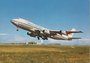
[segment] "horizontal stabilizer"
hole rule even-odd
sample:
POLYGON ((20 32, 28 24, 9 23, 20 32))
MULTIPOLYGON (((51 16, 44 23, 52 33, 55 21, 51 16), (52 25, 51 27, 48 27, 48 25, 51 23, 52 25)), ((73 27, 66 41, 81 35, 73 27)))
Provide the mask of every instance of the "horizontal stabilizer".
POLYGON ((68 38, 71 39, 82 39, 79 37, 71 37, 73 38, 68 38))
POLYGON ((66 33, 84 33, 81 31, 66 31, 66 33))

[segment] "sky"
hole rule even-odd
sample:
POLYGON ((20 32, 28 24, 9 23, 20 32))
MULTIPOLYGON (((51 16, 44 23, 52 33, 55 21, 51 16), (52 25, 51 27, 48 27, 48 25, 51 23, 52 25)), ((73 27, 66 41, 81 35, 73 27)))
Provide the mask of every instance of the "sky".
POLYGON ((75 45, 88 44, 86 45, 90 44, 90 31, 89 26, 90 28, 89 15, 89 0, 0 0, 0 43, 6 43, 21 42, 25 42, 34 41, 41 42, 39 41, 35 38, 34 38, 27 36, 27 31, 20 29, 20 31, 18 32, 16 31, 16 27, 11 24, 10 21, 11 20, 15 18, 19 18, 18 17, 26 19, 38 25, 45 27, 49 29, 60 30, 69 30, 73 28, 75 28, 75 29, 83 31, 85 33, 79 34, 75 34, 75 36, 78 36, 82 38, 81 40, 65 41, 60 40, 58 41, 50 39, 51 40, 44 41, 42 42, 47 44, 49 43, 53 43, 68 44, 72 44, 70 45, 75 44, 75 45))

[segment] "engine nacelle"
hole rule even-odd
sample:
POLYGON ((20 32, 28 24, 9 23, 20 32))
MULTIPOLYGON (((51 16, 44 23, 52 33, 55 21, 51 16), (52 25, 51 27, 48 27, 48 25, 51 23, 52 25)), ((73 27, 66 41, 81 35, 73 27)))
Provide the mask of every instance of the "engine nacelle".
POLYGON ((30 35, 32 33, 28 32, 27 31, 27 35, 30 35))
POLYGON ((28 35, 32 37, 36 37, 36 34, 34 33, 27 32, 27 36, 28 35))
POLYGON ((50 34, 50 31, 48 30, 43 30, 43 33, 50 34))

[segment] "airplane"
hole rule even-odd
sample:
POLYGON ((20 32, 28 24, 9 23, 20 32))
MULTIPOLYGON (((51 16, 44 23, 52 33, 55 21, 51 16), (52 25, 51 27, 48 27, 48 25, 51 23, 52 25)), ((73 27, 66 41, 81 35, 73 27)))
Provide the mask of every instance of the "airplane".
POLYGON ((77 30, 73 28, 73 29, 67 31, 57 30, 52 30, 45 28, 41 26, 39 26, 29 21, 22 18, 15 18, 17 19, 13 19, 12 18, 11 23, 17 27, 17 31, 19 31, 18 28, 20 28, 28 31, 27 34, 28 35, 32 37, 36 37, 39 41, 41 37, 43 40, 48 40, 48 38, 54 39, 57 40, 67 40, 78 39, 82 39, 78 37, 73 37, 73 34, 76 33, 84 33, 81 31, 77 31, 77 30))

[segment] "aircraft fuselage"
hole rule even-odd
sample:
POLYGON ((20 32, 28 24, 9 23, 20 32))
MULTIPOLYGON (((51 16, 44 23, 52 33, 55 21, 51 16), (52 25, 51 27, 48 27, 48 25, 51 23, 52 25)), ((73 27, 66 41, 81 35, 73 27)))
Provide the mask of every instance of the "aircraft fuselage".
POLYGON ((37 36, 39 40, 39 37, 44 38, 42 39, 46 38, 44 39, 49 38, 50 38, 58 40, 69 40, 67 39, 72 38, 67 35, 68 34, 62 33, 63 34, 55 32, 55 34, 53 33, 54 34, 50 33, 50 30, 46 28, 39 26, 27 20, 20 18, 16 18, 18 19, 12 19, 11 22, 13 24, 18 28, 20 28, 28 31, 28 33, 26 33, 32 37, 36 37, 37 36), (30 32, 30 33, 29 34, 29 32, 30 32))

